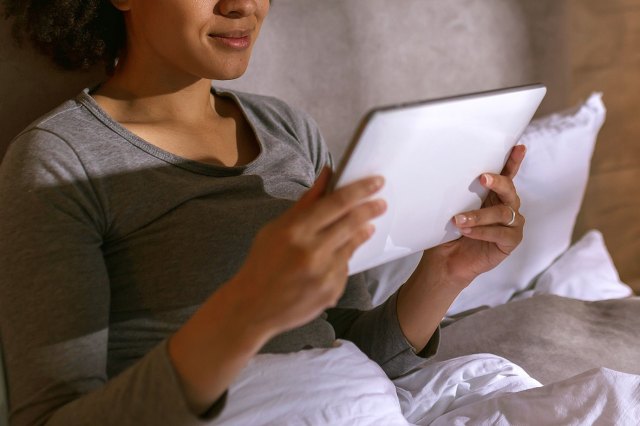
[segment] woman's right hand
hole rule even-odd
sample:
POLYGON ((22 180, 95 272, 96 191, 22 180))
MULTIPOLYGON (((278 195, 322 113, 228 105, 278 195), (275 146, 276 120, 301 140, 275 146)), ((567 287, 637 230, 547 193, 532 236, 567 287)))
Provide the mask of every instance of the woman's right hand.
POLYGON ((295 205, 278 218, 266 225, 257 235, 243 265, 234 277, 211 295, 195 314, 170 338, 168 346, 169 355, 183 389, 186 403, 195 414, 201 414, 219 398, 253 355, 273 336, 306 323, 317 317, 327 308, 335 305, 343 293, 348 275, 348 262, 353 252, 372 235, 373 228, 369 221, 383 213, 387 207, 382 200, 367 200, 382 187, 382 178, 371 178, 359 181, 325 195, 331 172, 326 168, 313 186, 295 205))
POLYGON ((307 323, 318 316, 326 309, 335 305, 343 293, 348 275, 348 262, 354 251, 372 235, 374 229, 370 221, 387 210, 385 202, 380 199, 367 200, 383 187, 383 177, 372 177, 355 182, 325 195, 331 175, 330 169, 326 168, 321 174, 312 188, 291 208, 282 215, 265 226, 257 235, 245 262, 237 274, 227 285, 227 290, 238 296, 237 302, 238 314, 247 314, 246 320, 254 326, 258 325, 266 333, 271 336, 307 323))

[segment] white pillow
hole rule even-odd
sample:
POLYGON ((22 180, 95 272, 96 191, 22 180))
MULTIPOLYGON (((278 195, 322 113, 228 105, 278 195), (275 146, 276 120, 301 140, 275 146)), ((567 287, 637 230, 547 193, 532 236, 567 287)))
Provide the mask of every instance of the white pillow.
POLYGON ((585 103, 575 110, 554 115, 533 121, 522 136, 521 143, 527 146, 527 155, 516 178, 515 183, 522 201, 521 211, 526 219, 523 241, 515 251, 501 264, 493 270, 480 276, 460 294, 449 310, 449 314, 455 314, 481 305, 496 306, 507 302, 515 293, 528 287, 534 278, 544 270, 569 247, 576 219, 581 205, 589 175, 590 163, 598 133, 604 122, 606 112, 600 94, 593 94, 585 103))
POLYGON ((629 297, 633 295, 632 289, 621 281, 612 259, 606 247, 602 234, 596 230, 591 230, 565 252, 545 271, 538 277, 532 290, 528 290, 511 300, 520 299, 537 294, 550 294, 587 301, 604 300, 629 297))
MULTIPOLYGON (((521 244, 501 265, 477 278, 459 295, 447 314, 452 315, 484 305, 495 306, 505 303, 516 293, 524 289, 561 254, 569 247, 576 218, 581 204, 589 174, 590 162, 598 133, 604 121, 606 112, 600 94, 593 94, 585 103, 574 109, 535 120, 529 125, 520 142, 527 146, 527 155, 515 182, 522 201, 521 211, 526 218, 525 235, 521 244)), ((400 286, 414 270, 420 258, 418 254, 370 270, 365 273, 370 286, 375 304, 382 302, 400 286)))

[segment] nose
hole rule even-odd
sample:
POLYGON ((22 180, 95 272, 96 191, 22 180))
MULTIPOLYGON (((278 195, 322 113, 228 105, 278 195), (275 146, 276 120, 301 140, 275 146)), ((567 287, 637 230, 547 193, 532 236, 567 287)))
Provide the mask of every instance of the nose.
POLYGON ((240 18, 253 15, 256 11, 257 6, 256 2, 257 0, 220 0, 218 4, 219 13, 224 16, 231 18, 240 18))

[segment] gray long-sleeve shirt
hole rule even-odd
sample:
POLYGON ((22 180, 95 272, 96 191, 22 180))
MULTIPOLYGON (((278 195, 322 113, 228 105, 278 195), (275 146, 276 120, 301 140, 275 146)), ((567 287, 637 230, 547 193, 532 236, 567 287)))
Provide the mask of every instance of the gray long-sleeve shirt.
MULTIPOLYGON (((219 90, 217 95, 230 97, 241 107, 262 148, 256 160, 242 167, 223 167, 186 160, 142 140, 111 119, 85 91, 29 126, 12 144, 0 168, 0 330, 8 379, 12 425, 140 424, 195 425, 207 423, 189 412, 166 350, 166 341, 197 309, 206 298, 239 270, 257 230, 289 207, 311 185, 330 156, 313 121, 276 99, 219 90)), ((276 337, 263 348, 263 352, 290 352, 307 347, 328 347, 337 337, 352 340, 392 377, 403 374, 436 352, 438 332, 422 354, 415 354, 402 334, 396 317, 395 296, 373 310, 361 274, 352 277, 337 307, 304 326, 276 337)))

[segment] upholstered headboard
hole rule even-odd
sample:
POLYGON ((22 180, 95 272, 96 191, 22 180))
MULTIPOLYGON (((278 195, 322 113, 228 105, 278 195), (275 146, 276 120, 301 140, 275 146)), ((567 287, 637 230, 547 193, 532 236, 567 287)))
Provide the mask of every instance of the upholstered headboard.
MULTIPOLYGON (((238 81, 221 83, 220 85, 279 97, 309 112, 317 121, 336 159, 341 156, 361 115, 372 106, 542 81, 550 88, 540 114, 562 109, 591 90, 605 90, 602 86, 588 84, 578 78, 580 90, 576 90, 575 53, 582 45, 573 37, 572 28, 584 27, 574 2, 551 0, 395 0, 274 0, 271 15, 267 20, 248 73, 238 81)), ((3 22, 0 31, 0 153, 4 152, 7 142, 32 119, 101 77, 100 71, 87 74, 69 74, 54 70, 45 61, 29 51, 19 49, 10 42, 8 25, 3 22)), ((640 224, 616 225, 617 217, 601 207, 606 185, 598 176, 595 183, 601 191, 590 189, 580 227, 602 227, 608 240, 617 242, 609 247, 625 280, 630 281, 640 279, 638 263, 640 224)), ((617 194, 615 206, 627 217, 638 217, 638 211, 623 209, 629 202, 629 195, 617 194)), ((606 170, 615 169, 616 161, 630 163, 624 154, 614 155, 610 147, 602 150, 607 152, 606 170)), ((614 102, 615 94, 605 94, 605 102, 614 102)), ((630 3, 616 0, 613 6, 630 3)), ((597 0, 581 2, 596 4, 597 0)))
POLYGON ((383 0, 275 0, 248 73, 241 79, 224 85, 259 93, 274 94, 308 111, 318 122, 335 156, 341 155, 361 115, 374 105, 388 104, 540 81, 544 81, 551 89, 543 109, 548 111, 565 106, 568 65, 563 34, 564 7, 561 2, 547 1, 548 7, 540 7, 540 1, 468 0, 399 0, 392 2, 383 0))

